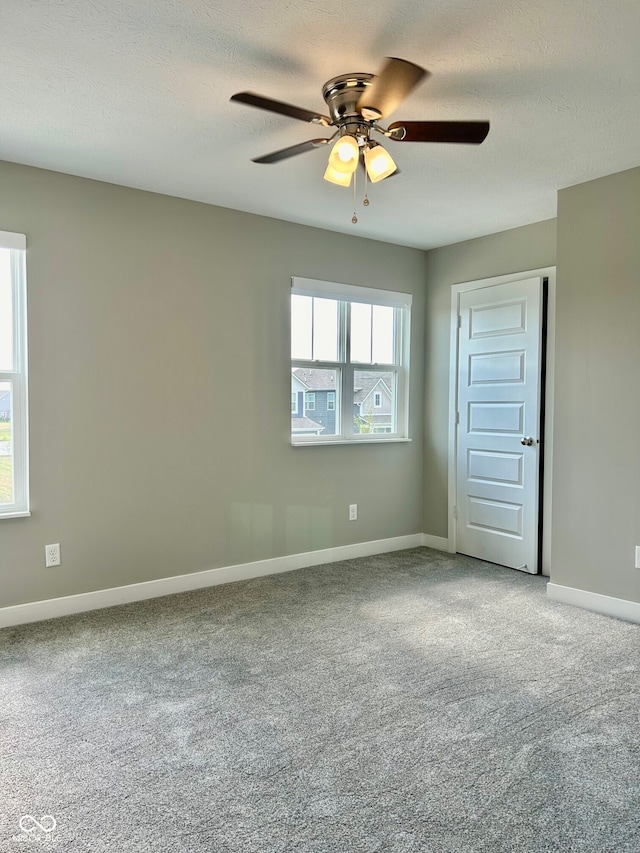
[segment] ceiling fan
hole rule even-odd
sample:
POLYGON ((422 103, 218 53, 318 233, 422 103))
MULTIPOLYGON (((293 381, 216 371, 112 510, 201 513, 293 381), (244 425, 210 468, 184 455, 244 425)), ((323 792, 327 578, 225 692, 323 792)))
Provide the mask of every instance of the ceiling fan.
POLYGON ((250 92, 242 92, 232 95, 231 100, 321 126, 336 129, 332 136, 315 138, 253 159, 256 163, 274 163, 325 145, 337 139, 332 149, 324 178, 329 181, 342 186, 349 186, 353 174, 360 163, 372 182, 381 181, 398 170, 389 153, 372 137, 373 131, 395 142, 427 142, 481 144, 488 134, 490 125, 488 121, 397 121, 384 128, 378 122, 391 114, 416 86, 429 76, 429 72, 415 64, 398 58, 388 58, 380 74, 354 73, 334 77, 324 84, 322 91, 330 115, 315 112, 250 92))

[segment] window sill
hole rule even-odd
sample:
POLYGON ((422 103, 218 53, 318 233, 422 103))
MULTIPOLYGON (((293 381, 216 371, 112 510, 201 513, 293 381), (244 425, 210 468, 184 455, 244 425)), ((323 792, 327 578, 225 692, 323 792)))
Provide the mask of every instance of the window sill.
POLYGON ((357 445, 364 446, 386 444, 409 443, 413 442, 411 438, 393 438, 386 439, 346 440, 305 441, 291 442, 291 447, 303 447, 310 446, 315 447, 324 446, 324 447, 337 445, 344 446, 348 445, 353 446, 357 445))
POLYGON ((16 511, 14 512, 8 512, 6 513, 0 512, 0 521, 4 519, 16 518, 25 517, 30 517, 31 515, 30 511, 16 511))

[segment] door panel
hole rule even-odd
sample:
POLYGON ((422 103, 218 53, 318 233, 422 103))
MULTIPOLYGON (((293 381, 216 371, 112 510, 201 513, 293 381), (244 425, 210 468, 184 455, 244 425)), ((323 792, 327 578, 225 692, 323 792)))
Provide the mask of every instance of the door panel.
POLYGON ((470 527, 499 533, 509 536, 522 537, 522 504, 511 504, 493 500, 468 497, 468 523, 470 527))
POLYGON ((524 403, 518 402, 469 402, 468 407, 468 433, 493 434, 504 436, 511 434, 522 435, 524 419, 524 403))
POLYGON ((469 356, 469 379, 471 386, 476 385, 490 383, 494 384, 502 382, 516 383, 524 381, 524 375, 525 355, 524 351, 514 351, 516 352, 490 353, 477 354, 469 356))
POLYGON ((537 572, 539 459, 540 385, 540 355, 542 320, 542 277, 528 279, 462 292, 459 298, 458 379, 457 483, 457 551, 529 572, 537 572), (532 446, 523 446, 522 439, 534 438, 532 446))
POLYGON ((523 300, 494 306, 483 306, 476 308, 471 307, 469 312, 470 338, 475 339, 483 337, 525 332, 526 314, 526 306, 523 300))
POLYGON ((523 486, 522 476, 523 464, 522 454, 518 454, 502 452, 477 450, 469 449, 468 455, 467 478, 468 482, 483 482, 515 486, 523 486))

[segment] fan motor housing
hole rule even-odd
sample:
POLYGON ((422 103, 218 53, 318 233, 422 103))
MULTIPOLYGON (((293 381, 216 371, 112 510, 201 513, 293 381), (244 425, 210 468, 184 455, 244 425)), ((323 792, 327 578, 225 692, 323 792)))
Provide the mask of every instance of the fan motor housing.
POLYGON ((352 73, 335 77, 325 83, 322 91, 324 99, 328 106, 333 124, 340 126, 344 124, 346 119, 356 116, 362 121, 357 105, 363 92, 373 81, 376 75, 365 73, 352 73))

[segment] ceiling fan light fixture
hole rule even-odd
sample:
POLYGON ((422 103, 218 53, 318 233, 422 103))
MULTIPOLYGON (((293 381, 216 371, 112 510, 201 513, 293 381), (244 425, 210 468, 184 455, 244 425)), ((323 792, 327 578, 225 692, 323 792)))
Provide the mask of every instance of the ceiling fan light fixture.
POLYGON ((339 172, 329 163, 324 174, 324 180, 340 186, 349 187, 352 179, 352 172, 339 172))
POLYGON ((357 139, 353 136, 349 134, 345 134, 335 143, 329 157, 329 166, 333 168, 337 172, 349 174, 349 175, 355 171, 358 165, 360 151, 357 139))
MULTIPOLYGON (((377 132, 397 143, 441 143, 479 145, 485 140, 490 128, 489 121, 396 121, 384 128, 376 123, 392 113, 430 73, 414 63, 395 57, 388 57, 379 75, 362 72, 343 74, 328 80, 322 88, 322 95, 328 107, 328 116, 248 91, 235 93, 230 100, 330 129, 327 136, 311 139, 252 159, 254 163, 275 163, 325 145, 330 152, 323 179, 336 185, 346 187, 357 184, 357 169, 362 161, 365 179, 365 194, 363 205, 367 208, 366 178, 375 184, 399 171, 391 156, 379 143, 371 139, 372 132, 377 132)), ((351 222, 358 222, 355 212, 351 222)))
POLYGON ((382 146, 377 143, 373 143, 368 146, 364 153, 365 164, 369 180, 373 183, 378 182, 389 176, 397 170, 397 166, 387 151, 382 146))
POLYGON ((361 110, 361 114, 366 121, 377 121, 382 117, 382 113, 378 110, 374 108, 370 107, 363 107, 361 110))

